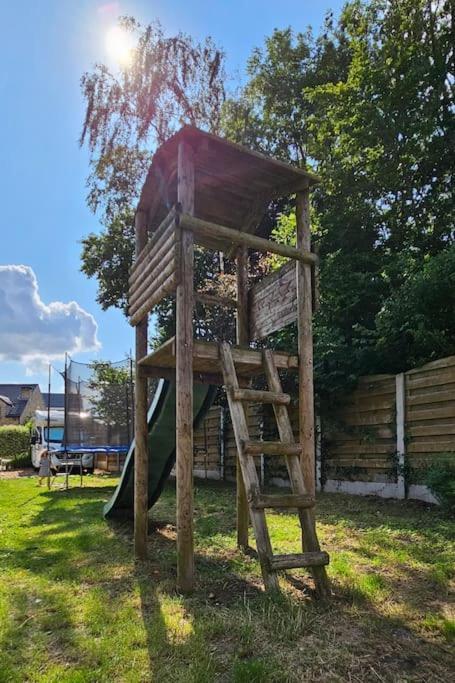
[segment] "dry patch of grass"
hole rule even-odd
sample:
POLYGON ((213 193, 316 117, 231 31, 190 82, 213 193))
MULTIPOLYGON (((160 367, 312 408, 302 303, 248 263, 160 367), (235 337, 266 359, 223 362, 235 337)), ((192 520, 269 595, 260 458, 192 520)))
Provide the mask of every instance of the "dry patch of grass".
MULTIPOLYGON (((35 488, 35 482, 26 478, 0 482, 0 682, 32 681, 47 682, 149 681, 262 683, 314 681, 447 681, 453 677, 454 618, 450 600, 453 581, 455 524, 436 509, 421 505, 335 495, 321 495, 318 508, 318 528, 322 544, 331 554, 330 574, 335 596, 329 605, 320 605, 313 600, 311 579, 303 569, 281 576, 281 596, 264 595, 259 567, 255 554, 244 555, 235 551, 235 495, 232 486, 197 484, 195 541, 198 578, 195 592, 187 598, 175 592, 175 491, 170 484, 152 513, 148 563, 134 565, 130 524, 107 524, 100 514, 116 480, 105 477, 86 477, 84 489, 49 492, 35 488)), ((298 551, 300 533, 295 515, 274 513, 269 517, 273 544, 277 552, 298 551)))

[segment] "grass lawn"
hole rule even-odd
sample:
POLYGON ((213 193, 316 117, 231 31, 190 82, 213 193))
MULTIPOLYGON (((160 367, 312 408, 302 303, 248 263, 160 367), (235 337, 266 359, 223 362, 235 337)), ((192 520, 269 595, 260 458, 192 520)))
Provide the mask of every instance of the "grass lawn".
MULTIPOLYGON (((335 595, 328 607, 314 603, 305 570, 296 570, 282 577, 283 596, 268 597, 263 593, 258 562, 254 557, 240 555, 235 549, 235 495, 232 486, 197 483, 195 499, 198 584, 194 595, 185 598, 175 593, 175 491, 170 483, 151 515, 153 529, 149 542, 150 562, 139 565, 133 562, 131 526, 105 523, 100 512, 116 481, 113 477, 86 477, 84 488, 64 491, 38 489, 34 478, 0 480, 0 681, 93 682, 134 681, 270 683, 289 681, 454 681, 454 623, 450 608, 450 583, 453 578, 455 524, 437 510, 422 505, 324 494, 318 504, 318 526, 322 546, 331 553, 330 574, 335 595)), ((270 514, 271 539, 277 552, 298 552, 299 533, 295 514, 270 514)))

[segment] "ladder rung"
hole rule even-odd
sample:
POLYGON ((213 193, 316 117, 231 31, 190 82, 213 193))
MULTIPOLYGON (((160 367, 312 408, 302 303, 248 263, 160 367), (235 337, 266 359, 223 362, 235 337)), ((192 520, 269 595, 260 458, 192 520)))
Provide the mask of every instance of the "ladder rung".
POLYGON ((278 441, 243 441, 243 445, 244 453, 250 455, 279 455, 283 456, 290 455, 300 455, 302 451, 301 445, 294 443, 278 441))
POLYGON ((241 389, 232 389, 232 395, 235 400, 270 404, 289 405, 291 398, 289 394, 272 392, 263 390, 241 389))
POLYGON ((270 561, 271 568, 275 570, 317 566, 324 566, 329 564, 329 557, 328 553, 321 551, 317 552, 307 552, 299 554, 279 555, 273 556, 270 561))
POLYGON ((257 509, 272 508, 294 508, 305 509, 315 507, 315 499, 306 494, 277 494, 269 495, 259 494, 253 499, 252 506, 257 509))

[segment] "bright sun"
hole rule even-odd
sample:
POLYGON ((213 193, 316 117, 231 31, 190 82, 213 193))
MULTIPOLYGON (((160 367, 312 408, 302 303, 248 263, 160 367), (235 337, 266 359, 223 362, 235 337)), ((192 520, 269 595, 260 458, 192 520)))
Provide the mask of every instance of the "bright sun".
POLYGON ((110 57, 121 66, 128 66, 132 60, 132 38, 130 34, 119 26, 114 26, 107 31, 105 43, 107 51, 110 57))

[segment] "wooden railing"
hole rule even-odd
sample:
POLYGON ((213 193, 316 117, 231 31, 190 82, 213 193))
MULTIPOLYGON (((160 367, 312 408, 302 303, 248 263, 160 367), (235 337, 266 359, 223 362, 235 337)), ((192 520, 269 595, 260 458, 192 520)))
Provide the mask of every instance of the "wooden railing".
MULTIPOLYGON (((129 282, 129 306, 130 324, 136 325, 165 297, 175 291, 179 280, 180 260, 180 229, 189 230, 194 233, 195 242, 210 248, 211 242, 215 239, 223 246, 242 245, 259 251, 277 254, 305 264, 314 265, 318 262, 317 256, 310 252, 274 242, 248 233, 198 219, 173 208, 159 226, 140 253, 132 267, 129 282)), ((225 298, 224 300, 197 292, 196 300, 207 305, 223 305, 236 306, 236 302, 225 298)), ((295 283, 291 276, 293 287, 294 299, 296 298, 295 283)))
POLYGON ((136 325, 151 311, 153 307, 165 297, 175 291, 178 280, 177 276, 178 270, 180 242, 178 238, 179 234, 177 230, 177 214, 174 208, 169 213, 162 222, 139 255, 132 268, 129 280, 129 306, 130 324, 136 325))

